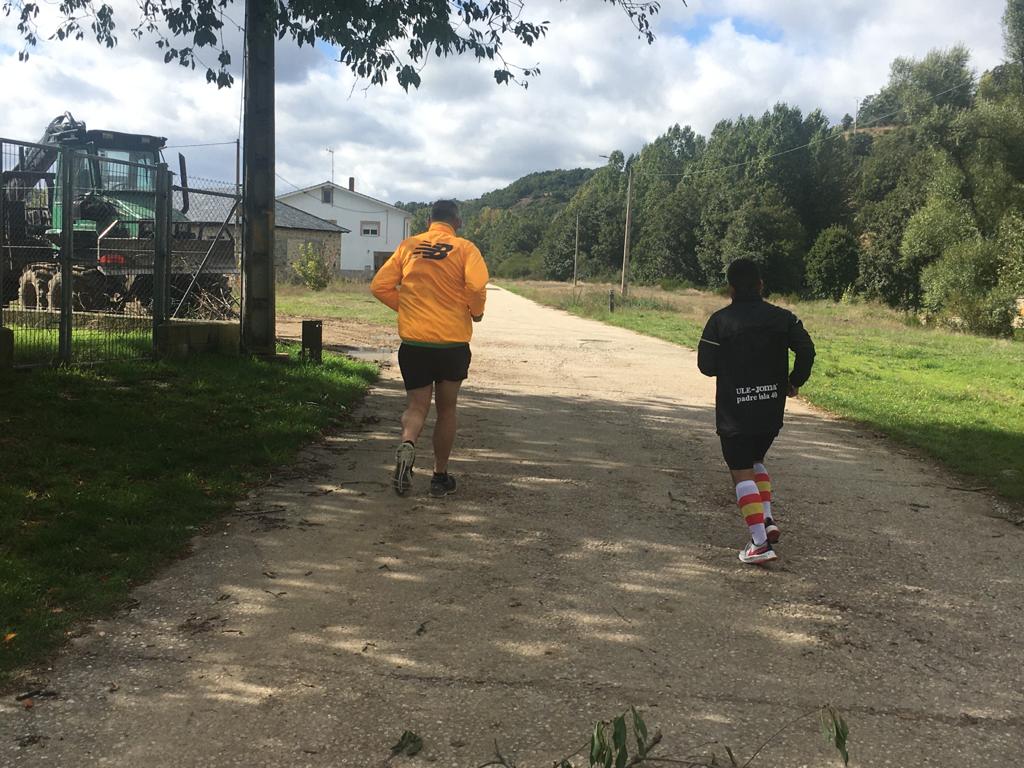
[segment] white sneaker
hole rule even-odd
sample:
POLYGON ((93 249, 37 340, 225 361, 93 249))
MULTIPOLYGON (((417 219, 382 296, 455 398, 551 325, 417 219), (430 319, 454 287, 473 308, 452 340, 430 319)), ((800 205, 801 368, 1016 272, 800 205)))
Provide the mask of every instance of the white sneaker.
POLYGON ((780 530, 773 518, 765 518, 764 522, 768 543, 773 544, 778 542, 781 536, 780 530))
POLYGON ((415 448, 411 443, 403 442, 396 451, 396 462, 393 477, 393 487, 395 491, 399 496, 403 496, 408 492, 411 487, 413 467, 415 460, 415 448))
POLYGON ((759 564, 771 561, 777 559, 777 555, 772 548, 771 544, 766 541, 763 545, 755 546, 751 540, 747 545, 739 554, 739 560, 744 563, 751 564, 759 564))

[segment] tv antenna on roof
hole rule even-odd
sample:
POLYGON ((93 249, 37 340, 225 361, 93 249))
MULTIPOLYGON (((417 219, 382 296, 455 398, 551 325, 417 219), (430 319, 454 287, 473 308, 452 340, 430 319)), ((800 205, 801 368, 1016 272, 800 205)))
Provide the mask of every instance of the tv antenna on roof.
POLYGON ((335 150, 331 148, 326 148, 326 150, 331 156, 331 183, 333 184, 335 180, 335 175, 334 158, 335 150))

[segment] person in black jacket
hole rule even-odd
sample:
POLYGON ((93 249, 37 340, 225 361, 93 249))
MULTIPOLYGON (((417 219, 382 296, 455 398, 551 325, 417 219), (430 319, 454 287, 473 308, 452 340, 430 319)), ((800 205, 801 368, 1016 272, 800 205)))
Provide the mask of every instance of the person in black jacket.
POLYGON ((710 316, 698 346, 698 368, 705 375, 716 378, 716 425, 724 456, 736 488, 737 501, 749 529, 751 540, 738 556, 743 563, 763 563, 777 558, 772 545, 781 535, 771 510, 771 481, 764 463, 765 456, 782 426, 786 397, 796 397, 799 388, 809 379, 815 355, 813 342, 801 322, 792 312, 764 301, 762 297, 763 284, 757 264, 741 257, 730 264, 726 272, 732 303, 710 316), (795 351, 794 368, 789 372, 788 350, 795 351))

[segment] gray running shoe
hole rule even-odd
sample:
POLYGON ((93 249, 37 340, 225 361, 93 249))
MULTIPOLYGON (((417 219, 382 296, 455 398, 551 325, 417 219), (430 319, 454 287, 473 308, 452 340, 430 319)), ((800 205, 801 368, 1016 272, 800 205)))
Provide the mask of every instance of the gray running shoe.
POLYGON ((396 451, 396 462, 393 477, 393 488, 400 497, 406 495, 411 487, 413 467, 415 460, 415 446, 407 442, 403 442, 396 451))
POLYGON ((442 497, 455 493, 457 485, 455 478, 451 475, 447 473, 443 475, 434 474, 431 480, 430 489, 431 496, 436 497, 442 497))

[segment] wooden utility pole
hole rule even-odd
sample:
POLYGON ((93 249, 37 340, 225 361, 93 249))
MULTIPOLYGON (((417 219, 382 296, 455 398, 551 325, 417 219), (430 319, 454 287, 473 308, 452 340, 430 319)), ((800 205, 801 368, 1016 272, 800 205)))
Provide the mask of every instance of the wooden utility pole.
POLYGON ((246 30, 245 101, 243 131, 243 248, 242 345, 246 352, 270 356, 276 352, 275 324, 276 320, 274 267, 275 141, 275 6, 272 0, 246 0, 246 30))
POLYGON ((621 286, 621 296, 624 301, 628 295, 630 251, 631 229, 631 210, 633 170, 631 165, 628 174, 626 210, 621 286))
POLYGON ((577 284, 578 276, 578 264, 579 242, 579 213, 577 213, 576 218, 575 238, 574 257, 574 263, 573 284, 574 288, 577 284))

